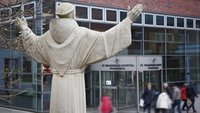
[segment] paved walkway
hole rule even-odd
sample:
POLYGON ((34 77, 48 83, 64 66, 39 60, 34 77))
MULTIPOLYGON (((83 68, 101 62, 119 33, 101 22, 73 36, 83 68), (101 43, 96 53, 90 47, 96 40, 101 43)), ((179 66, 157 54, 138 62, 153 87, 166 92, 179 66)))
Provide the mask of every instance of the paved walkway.
MULTIPOLYGON (((1 107, 0 108, 0 113, 35 113, 33 112, 22 111, 20 110, 12 109, 1 107)), ((133 107, 133 108, 122 109, 118 110, 118 111, 114 109, 114 112, 112 113, 137 113, 136 108, 133 107)), ((196 98, 196 99, 195 108, 196 106, 197 113, 200 113, 200 94, 198 98, 196 98)), ((87 113, 99 113, 98 109, 87 108, 87 113)), ((188 113, 193 113, 190 109, 190 112, 188 113)), ((187 113, 185 111, 181 113, 187 113)), ((141 112, 139 113, 144 113, 142 112, 141 112)), ((153 111, 152 113, 154 113, 153 111)), ((177 111, 176 113, 178 113, 177 111)))

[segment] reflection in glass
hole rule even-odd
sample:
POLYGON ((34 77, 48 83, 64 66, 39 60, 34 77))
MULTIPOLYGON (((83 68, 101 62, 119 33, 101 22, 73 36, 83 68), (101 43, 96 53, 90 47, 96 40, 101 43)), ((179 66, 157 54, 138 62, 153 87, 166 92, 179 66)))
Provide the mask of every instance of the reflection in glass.
POLYGON ((156 16, 156 25, 160 25, 164 26, 164 16, 156 16))
POLYGON ((103 10, 102 9, 92 8, 92 19, 97 20, 103 20, 103 10))
POLYGON ((167 29, 166 32, 166 38, 167 42, 185 42, 185 31, 184 30, 172 29, 167 29))
POLYGON ((185 68, 185 56, 167 56, 167 68, 185 68))
POLYGON ((187 19, 187 27, 189 28, 193 28, 193 19, 187 19))
POLYGON ((200 28, 200 20, 196 20, 196 28, 200 28))
POLYGON ((150 40, 163 41, 164 43, 165 39, 165 33, 164 29, 154 28, 144 28, 144 40, 150 40))
POLYGON ((144 54, 164 54, 165 49, 163 48, 165 47, 164 42, 144 42, 144 54))
POLYGON ((177 18, 177 27, 184 27, 184 18, 177 18))
POLYGON ((117 20, 117 12, 115 11, 110 10, 106 10, 106 21, 112 21, 116 22, 117 20))
POLYGON ((141 24, 142 22, 142 14, 140 14, 137 19, 136 19, 134 23, 141 24))
POLYGON ((127 14, 127 12, 120 11, 120 22, 126 18, 127 14))
POLYGON ((147 14, 145 14, 145 24, 152 25, 153 25, 153 15, 147 14))
POLYGON ((88 19, 88 8, 86 7, 76 6, 76 18, 84 19, 88 19))
POLYGON ((200 74, 199 69, 190 69, 189 75, 191 80, 195 82, 195 83, 199 81, 200 80, 199 75, 200 74))
POLYGON ((128 55, 133 55, 136 54, 134 55, 141 54, 142 54, 143 46, 142 40, 141 42, 137 41, 132 41, 132 46, 131 44, 128 48, 128 55))
POLYGON ((167 26, 169 26, 174 27, 174 17, 167 17, 167 26))
POLYGON ((185 81, 185 70, 181 69, 178 69, 174 70, 167 70, 167 81, 172 81, 170 82, 175 81, 180 81, 178 82, 183 81, 185 81))
POLYGON ((27 72, 31 73, 32 71, 32 64, 31 66, 32 59, 30 57, 26 56, 24 56, 23 59, 23 72, 27 72))
POLYGON ((199 36, 199 32, 194 30, 187 30, 186 33, 186 42, 191 42, 198 43, 198 39, 200 38, 199 36))
POLYGON ((186 61, 188 66, 186 66, 190 68, 193 67, 197 68, 198 66, 198 61, 199 59, 198 58, 200 57, 196 56, 186 56, 186 61))
POLYGON ((90 29, 98 31, 102 32, 100 31, 105 31, 113 27, 115 25, 109 24, 105 24, 95 23, 91 23, 90 29))
POLYGON ((185 44, 183 43, 177 43, 173 42, 175 43, 167 43, 167 54, 184 54, 185 52, 184 47, 185 49, 185 44))
POLYGON ((132 39, 135 40, 142 40, 143 38, 143 28, 141 27, 133 27, 131 30, 132 34, 131 32, 132 36, 132 39))
POLYGON ((87 22, 78 22, 78 24, 79 26, 89 28, 89 23, 87 22))

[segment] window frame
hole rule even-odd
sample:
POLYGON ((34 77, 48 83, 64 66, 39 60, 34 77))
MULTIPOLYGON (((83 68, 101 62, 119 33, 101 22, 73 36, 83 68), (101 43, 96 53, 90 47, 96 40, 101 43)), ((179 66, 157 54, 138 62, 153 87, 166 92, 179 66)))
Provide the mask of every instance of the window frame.
POLYGON ((142 18, 144 19, 142 19, 144 23, 144 26, 155 26, 155 14, 151 13, 143 13, 143 17, 142 18), (146 18, 145 15, 149 15, 153 16, 153 24, 146 24, 145 21, 146 18))
POLYGON ((161 14, 155 14, 155 20, 154 18, 155 23, 154 21, 155 25, 155 26, 162 27, 166 27, 166 19, 165 15, 161 14), (164 19, 164 25, 157 25, 157 16, 162 16, 164 19))
POLYGON ((76 20, 85 21, 89 21, 90 13, 90 7, 86 5, 74 4, 75 8, 74 15, 74 19, 76 20), (76 15, 76 9, 77 5, 79 7, 87 8, 87 19, 81 18, 77 18, 76 15))
POLYGON ((117 9, 109 8, 105 8, 104 12, 105 10, 104 15, 105 13, 105 22, 108 23, 118 23, 119 21, 118 10, 117 9), (116 21, 108 21, 107 18, 107 11, 115 11, 116 13, 116 18, 115 16, 116 21))
POLYGON ((190 18, 185 18, 186 23, 185 21, 186 24, 186 29, 194 29, 195 27, 195 21, 194 20, 196 19, 190 18), (193 27, 191 27, 191 28, 187 26, 188 25, 187 20, 193 20, 193 27))
POLYGON ((90 6, 90 14, 89 18, 91 22, 105 22, 105 8, 102 7, 90 6), (101 9, 102 11, 102 20, 100 20, 92 19, 92 9, 101 9))
POLYGON ((197 28, 197 21, 199 21, 200 23, 200 19, 196 19, 198 18, 194 19, 194 23, 195 27, 194 28, 196 29, 200 29, 200 25, 199 28, 197 28))
POLYGON ((167 15, 165 16, 166 20, 165 18, 166 22, 165 21, 166 28, 175 28, 176 26, 176 21, 175 16, 167 15), (174 26, 168 26, 167 24, 168 20, 167 19, 168 17, 173 18, 174 18, 174 26))
POLYGON ((182 29, 186 29, 186 22, 185 18, 180 16, 176 16, 175 20, 176 24, 175 23, 176 28, 182 29), (183 27, 179 27, 178 24, 177 20, 178 22, 177 18, 178 20, 178 18, 183 19, 184 23, 183 22, 183 27))
POLYGON ((129 13, 128 12, 127 10, 118 10, 118 22, 121 22, 121 12, 125 13, 129 13))
POLYGON ((137 23, 133 22, 133 26, 134 25, 140 26, 144 24, 145 20, 142 19, 144 19, 144 15, 143 17, 144 13, 141 13, 141 23, 137 23))

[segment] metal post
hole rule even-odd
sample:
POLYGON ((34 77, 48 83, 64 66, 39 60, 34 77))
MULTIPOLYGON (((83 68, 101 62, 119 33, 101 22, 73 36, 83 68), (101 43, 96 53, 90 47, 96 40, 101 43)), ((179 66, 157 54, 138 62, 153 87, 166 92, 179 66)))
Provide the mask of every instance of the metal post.
POLYGON ((137 83, 136 85, 137 89, 137 102, 136 100, 137 104, 137 113, 139 113, 140 110, 139 105, 139 78, 138 65, 138 57, 136 57, 136 77, 137 81, 136 79, 137 83))
POLYGON ((139 105, 139 74, 137 69, 136 73, 137 77, 136 76, 137 80, 137 87, 136 85, 137 89, 137 113, 139 113, 140 110, 139 105))

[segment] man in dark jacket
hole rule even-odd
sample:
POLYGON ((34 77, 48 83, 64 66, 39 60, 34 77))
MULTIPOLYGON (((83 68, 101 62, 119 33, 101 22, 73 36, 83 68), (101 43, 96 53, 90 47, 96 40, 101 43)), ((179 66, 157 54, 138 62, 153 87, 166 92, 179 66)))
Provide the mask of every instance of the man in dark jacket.
POLYGON ((148 113, 152 112, 151 111, 151 106, 153 99, 154 95, 153 91, 151 87, 152 86, 151 83, 148 83, 147 85, 147 89, 145 89, 144 94, 143 92, 142 98, 144 101, 144 113, 147 107, 148 110, 148 113))
POLYGON ((187 95, 189 100, 190 98, 191 103, 188 108, 188 112, 192 106, 192 108, 194 113, 196 113, 196 110, 194 104, 195 106, 195 97, 198 97, 193 85, 193 81, 192 83, 191 81, 187 88, 187 95))

